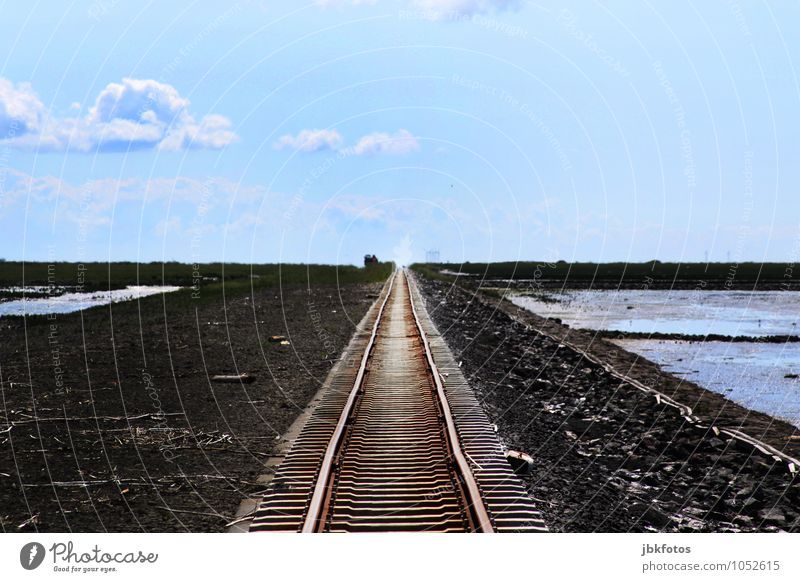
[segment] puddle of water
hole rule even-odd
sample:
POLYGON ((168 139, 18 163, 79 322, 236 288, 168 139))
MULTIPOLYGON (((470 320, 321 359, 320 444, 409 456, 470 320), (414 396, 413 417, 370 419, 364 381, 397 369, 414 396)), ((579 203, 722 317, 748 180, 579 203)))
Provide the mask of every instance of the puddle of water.
POLYGON ((649 333, 717 334, 731 336, 800 335, 800 293, 780 291, 756 291, 654 290, 576 290, 548 294, 546 300, 539 296, 514 295, 511 300, 517 305, 541 315, 558 318, 573 328, 649 333))
POLYGON ((34 294, 45 293, 53 293, 57 294, 62 293, 67 290, 75 287, 57 286, 52 287, 50 286, 12 286, 10 287, 6 287, 0 288, 0 293, 30 293, 34 294))
POLYGON ((662 340, 614 340, 615 344, 659 364, 665 370, 725 396, 743 406, 787 421, 800 428, 800 379, 791 377, 800 373, 800 343, 770 344, 743 342, 693 342, 662 340))
POLYGON ((4 287, 0 288, 0 302, 17 298, 21 296, 30 296, 31 298, 45 296, 56 296, 67 292, 71 289, 77 289, 77 287, 57 286, 12 286, 10 287, 4 287))
MULTIPOLYGON (((741 336, 800 335, 800 293, 781 291, 746 292, 742 291, 668 290, 576 290, 549 294, 546 301, 540 296, 516 296, 511 299, 515 304, 543 316, 555 317, 575 328, 629 332, 741 336)), ((614 340, 618 345, 661 365, 664 370, 725 396, 741 405, 800 426, 800 379, 790 377, 800 373, 800 343, 777 344, 750 342, 695 342, 647 339, 614 340)))
MULTIPOLYGON (((124 301, 133 300, 152 295, 176 291, 182 288, 175 286, 129 286, 124 289, 93 292, 66 292, 61 294, 44 297, 17 299, 0 302, 0 316, 43 315, 54 313, 69 313, 93 307, 124 301)), ((27 292, 40 293, 40 288, 5 288, 13 292, 27 292)), ((49 289, 45 287, 41 289, 49 289)))

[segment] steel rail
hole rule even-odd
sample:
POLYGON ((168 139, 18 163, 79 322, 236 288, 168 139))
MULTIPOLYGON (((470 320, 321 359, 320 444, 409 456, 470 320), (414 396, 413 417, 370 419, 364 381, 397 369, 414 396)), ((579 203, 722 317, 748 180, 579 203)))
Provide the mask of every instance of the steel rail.
POLYGON ((406 271, 392 273, 341 359, 326 380, 327 391, 312 412, 277 468, 255 512, 249 531, 338 532, 431 531, 448 532, 542 532, 548 530, 535 504, 505 458, 505 452, 490 423, 429 316, 413 276, 406 271))
POLYGON ((326 449, 302 528, 303 533, 319 532, 324 526, 325 521, 323 512, 328 496, 328 491, 334 467, 334 462, 338 454, 347 423, 351 415, 365 376, 368 361, 371 355, 380 326, 385 308, 392 293, 397 274, 395 270, 375 321, 368 344, 364 351, 356 378, 345 405, 326 449))
POLYGON ((435 363, 426 334, 423 328, 414 302, 410 279, 406 276, 406 281, 409 291, 409 300, 414 319, 423 347, 429 371, 435 384, 438 401, 442 411, 447 431, 448 446, 455 461, 455 467, 459 475, 465 493, 467 510, 471 515, 477 531, 485 533, 493 533, 494 529, 488 512, 483 501, 481 493, 470 466, 461 448, 459 438, 438 368, 435 363))

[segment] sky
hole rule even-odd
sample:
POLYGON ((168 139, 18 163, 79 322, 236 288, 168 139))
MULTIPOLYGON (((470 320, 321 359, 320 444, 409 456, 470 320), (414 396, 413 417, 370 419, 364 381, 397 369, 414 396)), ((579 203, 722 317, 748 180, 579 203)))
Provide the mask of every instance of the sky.
POLYGON ((799 147, 800 83, 794 64, 800 57, 798 3, 645 1, 567 2, 496 0, 365 0, 197 2, 122 2, 118 0, 25 3, 0 1, 0 257, 10 260, 359 263, 366 252, 404 264, 425 260, 427 251, 438 250, 441 261, 561 260, 604 261, 797 261, 800 253, 799 147))

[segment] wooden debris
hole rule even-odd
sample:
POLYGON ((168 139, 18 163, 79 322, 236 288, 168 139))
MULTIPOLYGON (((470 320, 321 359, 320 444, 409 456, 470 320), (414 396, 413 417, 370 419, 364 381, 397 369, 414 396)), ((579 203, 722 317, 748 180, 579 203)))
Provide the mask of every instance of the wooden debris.
POLYGON ((119 422, 124 421, 129 422, 133 420, 149 419, 158 421, 163 420, 163 417, 170 416, 185 416, 185 413, 170 413, 159 412, 155 413, 150 413, 133 416, 100 416, 78 417, 55 417, 39 418, 33 415, 22 413, 17 414, 31 420, 12 420, 12 427, 18 425, 31 423, 75 421, 115 421, 119 422))
POLYGON ((18 530, 22 529, 27 526, 32 524, 36 526, 39 522, 39 514, 37 513, 17 526, 18 530))

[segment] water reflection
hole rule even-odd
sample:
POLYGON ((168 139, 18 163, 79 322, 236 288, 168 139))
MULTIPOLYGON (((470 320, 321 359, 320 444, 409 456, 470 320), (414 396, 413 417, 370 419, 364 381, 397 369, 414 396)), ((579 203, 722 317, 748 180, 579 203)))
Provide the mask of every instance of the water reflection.
POLYGON ((696 335, 714 334, 732 336, 799 335, 798 322, 800 315, 800 293, 777 291, 749 292, 737 291, 655 290, 641 291, 625 290, 615 291, 593 290, 578 290, 532 296, 520 295, 512 297, 513 303, 544 316, 556 317, 575 328, 650 333, 676 333, 696 335))
MULTIPOLYGON (((107 291, 85 292, 67 292, 60 294, 43 297, 21 298, 0 302, 0 316, 43 315, 54 313, 69 313, 89 308, 123 301, 127 301, 157 294, 178 291, 181 287, 174 286, 129 286, 124 289, 107 291)), ((8 288, 1 290, 14 293, 27 292, 40 294, 44 288, 8 288)))
MULTIPOLYGON (((514 303, 540 315, 558 318, 573 327, 586 329, 665 334, 740 336, 799 335, 798 320, 800 316, 800 292, 768 291, 761 292, 686 290, 610 291, 581 291, 577 290, 544 295, 512 297, 514 303)), ((662 366, 664 370, 725 396, 745 407, 800 425, 800 343, 729 342, 721 341, 698 342, 648 339, 626 339, 613 342, 662 366)))

